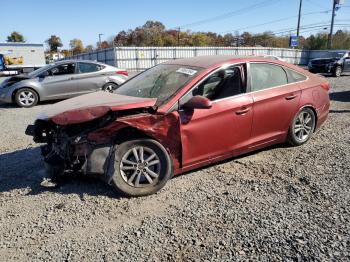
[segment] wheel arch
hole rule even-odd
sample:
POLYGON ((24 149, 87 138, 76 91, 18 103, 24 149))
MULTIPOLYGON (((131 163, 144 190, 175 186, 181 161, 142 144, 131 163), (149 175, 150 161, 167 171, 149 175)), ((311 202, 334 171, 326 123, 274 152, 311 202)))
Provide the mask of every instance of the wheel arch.
POLYGON ((149 139, 153 139, 160 143, 157 139, 145 133, 144 131, 131 126, 127 126, 119 130, 114 134, 114 138, 113 141, 115 144, 119 144, 132 139, 143 139, 141 138, 149 139))
POLYGON ((305 105, 298 109, 300 110, 297 112, 299 112, 303 109, 308 108, 312 110, 315 116, 315 126, 313 132, 315 131, 317 126, 318 120, 318 114, 316 109, 313 105, 309 104, 305 105))

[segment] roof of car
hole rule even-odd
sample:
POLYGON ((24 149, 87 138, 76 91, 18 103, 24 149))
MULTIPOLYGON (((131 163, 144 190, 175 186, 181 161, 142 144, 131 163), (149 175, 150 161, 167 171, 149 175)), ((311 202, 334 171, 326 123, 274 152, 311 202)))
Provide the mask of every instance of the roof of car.
MULTIPOLYGON (((215 65, 227 62, 233 62, 233 60, 237 60, 237 62, 244 60, 254 59, 259 57, 248 56, 244 56, 224 55, 215 55, 213 56, 200 56, 189 58, 178 59, 166 61, 165 64, 174 64, 192 66, 197 67, 208 68, 215 65)), ((260 56, 259 59, 261 58, 260 56)))
POLYGON ((100 64, 104 64, 102 63, 97 61, 89 60, 82 60, 78 59, 74 60, 72 59, 68 59, 70 60, 63 60, 55 62, 54 64, 70 63, 82 62, 91 63, 100 64))

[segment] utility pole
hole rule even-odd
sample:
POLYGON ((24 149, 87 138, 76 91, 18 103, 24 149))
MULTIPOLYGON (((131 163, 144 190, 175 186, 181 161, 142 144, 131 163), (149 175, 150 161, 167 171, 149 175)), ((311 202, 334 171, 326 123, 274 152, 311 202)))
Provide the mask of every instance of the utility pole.
POLYGON ((336 7, 337 3, 339 3, 339 0, 333 0, 332 16, 331 23, 330 32, 328 38, 327 48, 330 49, 332 48, 332 38, 333 32, 334 22, 336 7))
POLYGON ((300 26, 301 14, 302 4, 302 0, 300 0, 299 7, 298 21, 297 28, 297 38, 299 39, 300 26))
POLYGON ((180 32, 181 28, 179 26, 178 30, 177 39, 178 37, 177 41, 177 45, 180 46, 180 32))
POLYGON ((101 36, 104 34, 100 33, 98 34, 99 38, 99 49, 101 49, 101 36))

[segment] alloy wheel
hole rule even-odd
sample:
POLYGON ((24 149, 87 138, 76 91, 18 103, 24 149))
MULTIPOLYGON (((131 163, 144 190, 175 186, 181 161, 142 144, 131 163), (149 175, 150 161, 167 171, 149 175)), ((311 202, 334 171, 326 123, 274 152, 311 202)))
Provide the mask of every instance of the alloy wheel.
POLYGON ((24 106, 31 106, 35 101, 35 96, 33 92, 27 90, 25 91, 21 91, 18 97, 18 101, 24 106))
POLYGON ((299 142, 303 142, 307 140, 312 133, 313 132, 314 124, 314 120, 312 116, 309 112, 305 111, 302 111, 298 116, 295 122, 293 129, 296 138, 299 142))
POLYGON ((155 152, 151 148, 144 146, 137 146, 128 150, 123 156, 120 162, 120 172, 125 182, 134 187, 144 187, 156 184, 161 171, 161 162, 159 158, 155 152))
POLYGON ((336 66, 336 69, 335 73, 336 77, 339 77, 341 74, 342 70, 340 66, 338 66, 337 68, 336 66))
POLYGON ((105 88, 105 91, 109 92, 113 92, 113 85, 109 84, 111 85, 107 85, 105 88))

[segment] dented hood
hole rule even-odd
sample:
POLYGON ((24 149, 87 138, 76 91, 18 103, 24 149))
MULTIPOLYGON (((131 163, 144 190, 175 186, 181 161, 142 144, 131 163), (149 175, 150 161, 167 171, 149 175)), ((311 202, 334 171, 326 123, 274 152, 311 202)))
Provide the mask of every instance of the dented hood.
POLYGON ((109 111, 118 111, 130 109, 152 107, 156 105, 156 98, 143 98, 120 95, 101 91, 80 96, 57 103, 50 106, 39 115, 38 119, 47 120, 51 120, 57 124, 62 125, 75 124, 89 121, 100 117, 104 115, 109 111))

